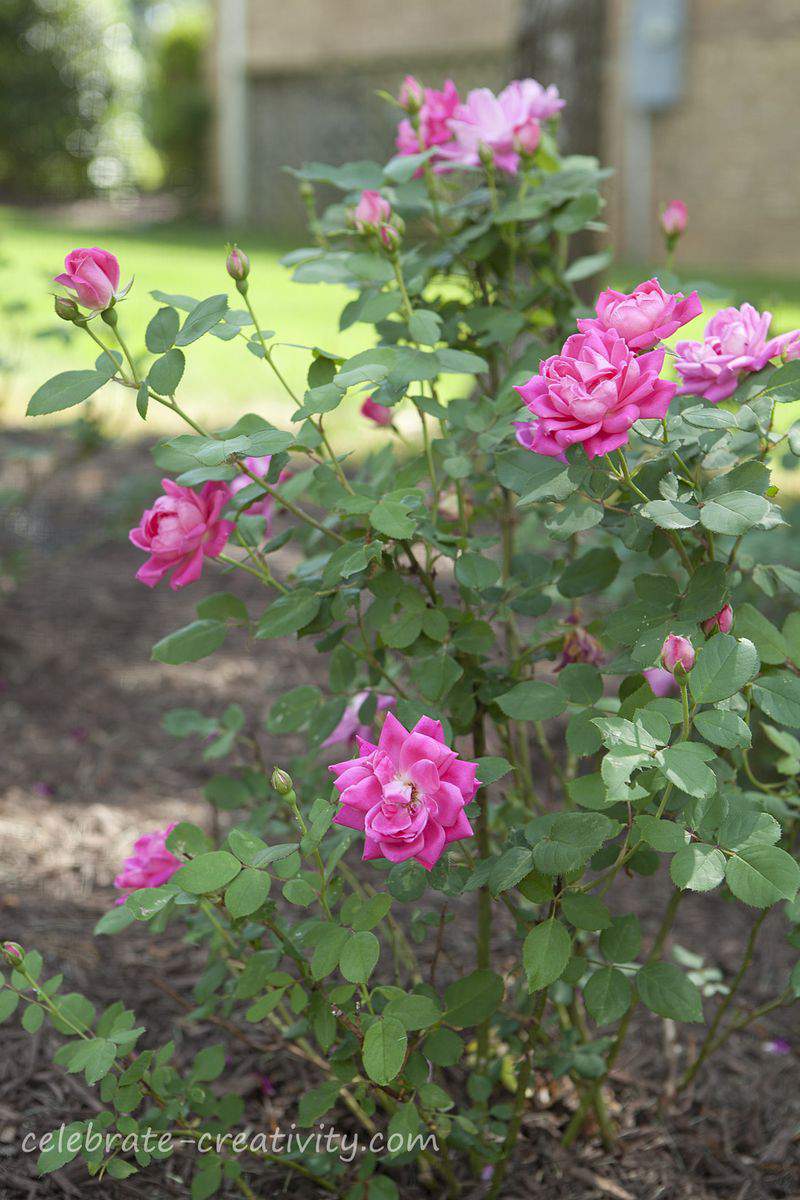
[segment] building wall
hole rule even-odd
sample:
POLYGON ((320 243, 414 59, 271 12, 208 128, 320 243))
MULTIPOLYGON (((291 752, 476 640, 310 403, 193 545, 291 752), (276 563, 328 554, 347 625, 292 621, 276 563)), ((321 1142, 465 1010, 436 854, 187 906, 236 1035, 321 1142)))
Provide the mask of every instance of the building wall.
POLYGON ((606 97, 606 157, 617 170, 608 213, 614 245, 626 256, 659 257, 660 235, 655 218, 660 205, 672 198, 682 198, 689 207, 689 223, 680 256, 691 265, 790 273, 800 268, 800 123, 794 118, 800 96, 800 2, 787 0, 688 0, 683 97, 677 106, 651 118, 649 182, 652 214, 643 238, 636 238, 630 200, 632 174, 642 168, 634 118, 626 107, 624 70, 626 21, 632 0, 611 0, 612 49, 606 97))

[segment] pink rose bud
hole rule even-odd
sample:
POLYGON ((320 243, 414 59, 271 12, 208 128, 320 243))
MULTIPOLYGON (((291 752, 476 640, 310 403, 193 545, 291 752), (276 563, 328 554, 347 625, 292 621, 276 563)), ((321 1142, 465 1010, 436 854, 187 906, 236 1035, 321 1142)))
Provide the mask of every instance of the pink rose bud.
POLYGON ((419 112, 425 99, 425 90, 419 81, 413 75, 407 75, 403 81, 399 94, 399 102, 401 107, 410 114, 415 114, 419 112))
POLYGON ((377 745, 359 738, 359 757, 329 766, 341 804, 333 822, 365 833, 364 860, 384 858, 395 864, 413 858, 430 871, 449 843, 474 836, 464 810, 478 791, 477 764, 463 760, 445 742, 441 722, 423 715, 410 732, 388 711, 377 745))
POLYGON ((136 547, 149 553, 151 558, 137 571, 136 578, 152 588, 171 571, 170 588, 176 591, 201 577, 204 557, 216 557, 221 553, 235 527, 235 523, 221 518, 220 513, 230 498, 230 489, 225 482, 208 481, 200 492, 179 485, 168 479, 162 479, 164 494, 155 501, 153 508, 144 512, 138 526, 130 531, 129 538, 136 547))
POLYGON ((64 296, 56 296, 54 299, 54 309, 57 316, 63 320, 74 323, 83 320, 82 315, 77 304, 73 298, 64 296))
POLYGON ((399 230, 394 226, 387 224, 382 224, 379 230, 379 236, 382 244, 387 251, 392 254, 396 253, 399 248, 401 240, 401 236, 399 230))
POLYGON ((6 955, 12 958, 20 959, 24 957, 24 953, 21 946, 15 942, 8 941, 3 943, 3 950, 6 955))
POLYGON ((662 229, 667 238, 676 239, 682 235, 687 227, 688 213, 686 204, 680 200, 672 200, 665 207, 661 214, 660 219, 662 229))
POLYGON ((392 422, 392 415, 390 409, 374 401, 372 397, 368 397, 361 406, 361 414, 379 426, 389 426, 392 422))
POLYGON ((353 214, 354 223, 358 232, 365 233, 374 232, 392 217, 391 203, 376 190, 363 190, 353 214))
POLYGON ((661 661, 665 669, 674 673, 679 666, 686 673, 691 670, 695 661, 695 651, 690 640, 680 635, 670 634, 664 641, 661 652, 661 661))
POLYGON ((145 887, 155 888, 168 881, 182 864, 166 847, 166 839, 177 823, 173 822, 164 829, 142 835, 135 841, 132 855, 124 860, 122 871, 114 880, 114 886, 125 894, 116 902, 121 905, 127 896, 132 892, 145 887))
POLYGON ((541 127, 539 121, 534 118, 530 118, 516 131, 514 140, 515 148, 523 155, 532 156, 538 147, 541 139, 541 127))
POLYGON ((719 611, 709 618, 702 622, 702 628, 707 637, 717 631, 724 633, 729 633, 732 627, 733 621, 733 611, 730 604, 725 604, 719 611))
POLYGON ((248 255, 234 245, 231 249, 226 260, 226 270, 230 277, 238 283, 245 281, 249 275, 250 269, 250 261, 248 255))
POLYGON ((65 271, 54 278, 56 282, 75 292, 79 303, 95 312, 107 309, 118 295, 120 278, 120 267, 117 258, 108 251, 95 247, 86 249, 75 249, 68 254, 65 260, 65 271))

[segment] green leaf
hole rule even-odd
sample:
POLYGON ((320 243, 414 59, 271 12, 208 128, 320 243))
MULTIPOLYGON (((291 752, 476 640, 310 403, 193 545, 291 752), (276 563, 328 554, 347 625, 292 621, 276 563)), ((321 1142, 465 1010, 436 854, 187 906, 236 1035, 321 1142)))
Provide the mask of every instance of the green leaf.
POLYGON ((515 769, 505 758, 497 757, 486 757, 477 759, 477 777, 480 783, 488 785, 497 781, 515 769))
POLYGON ((362 1061, 367 1074, 376 1084, 385 1085, 391 1082, 399 1073, 402 1068, 407 1048, 407 1036, 406 1029, 400 1021, 391 1017, 380 1017, 367 1029, 362 1046, 362 1061))
POLYGON ((225 640, 227 629, 225 623, 215 620, 205 619, 193 622, 189 625, 166 636, 153 646, 152 659, 172 665, 177 665, 207 657, 219 648, 225 640))
POLYGON ((765 497, 746 491, 735 491, 704 501, 700 511, 701 525, 713 532, 735 536, 742 535, 759 523, 770 510, 770 503, 765 497))
POLYGON ((666 499, 650 501, 642 505, 638 511, 661 528, 671 530, 691 528, 697 524, 700 517, 700 512, 696 505, 666 499))
POLYGON ((735 626, 737 636, 745 637, 754 643, 762 664, 779 665, 784 663, 789 652, 786 641, 781 632, 761 613, 752 604, 746 603, 736 607, 735 626))
POLYGON ((762 676, 752 687, 753 700, 768 717, 790 728, 800 728, 800 677, 784 671, 762 676))
POLYGON ((678 889, 702 892, 711 890, 719 885, 725 876, 726 866, 725 857, 721 850, 713 846, 700 843, 691 843, 683 846, 674 856, 670 865, 670 876, 678 889))
POLYGON ((384 1010, 384 1016, 397 1019, 409 1032, 431 1027, 442 1018, 442 1010, 438 1002, 426 995, 414 994, 407 994, 403 996, 396 996, 389 1000, 384 1010))
POLYGON ((270 888, 270 877, 266 872, 257 870, 246 866, 229 886, 225 894, 225 906, 232 917, 239 918, 250 915, 258 910, 267 898, 270 888))
POLYGON ((593 855, 618 829, 619 825, 601 813, 595 812, 563 812, 556 815, 542 830, 536 821, 530 823, 526 829, 526 836, 533 846, 534 865, 542 874, 555 875, 577 869, 593 855))
POLYGON ((673 964, 662 962, 656 962, 644 966, 636 976, 636 984, 640 999, 652 1011, 663 1017, 685 1022, 702 1022, 703 1018, 701 993, 680 968, 673 964))
POLYGON ((732 696, 753 679, 759 671, 759 658, 751 641, 737 639, 727 634, 717 633, 698 652, 694 668, 689 674, 689 686, 694 700, 699 704, 712 704, 732 696))
POLYGON ((420 309, 413 312, 408 322, 408 326, 411 339, 424 345, 434 345, 441 337, 441 319, 437 313, 429 310, 420 309))
POLYGON ((29 1004, 24 1011, 21 1020, 22 1027, 30 1034, 36 1033, 43 1023, 44 1011, 41 1007, 35 1004, 29 1004))
POLYGON ((444 1020, 459 1029, 479 1024, 490 1017, 497 1009, 503 999, 504 987, 502 978, 491 970, 479 969, 465 977, 450 984, 445 990, 444 998, 446 1010, 444 1020))
POLYGON ((150 887, 141 888, 129 894, 124 905, 125 909, 135 920, 144 921, 150 920, 165 908, 174 899, 174 891, 163 886, 154 888, 150 887))
POLYGON ((188 314, 175 340, 176 346, 186 346, 197 340, 221 321, 224 317, 228 308, 228 300, 224 294, 219 294, 210 297, 198 303, 188 314))
POLYGON ((396 501, 383 500, 379 502, 372 510, 369 516, 370 523, 374 529, 388 537, 400 539, 404 539, 413 535, 415 528, 415 523, 407 514, 405 506, 396 501))
POLYGON ((234 879, 242 869, 242 863, 227 851, 212 851, 201 855, 185 865, 172 877, 172 881, 185 891, 195 894, 209 893, 223 888, 234 879))
POLYGON ((8 1019, 15 1011, 19 1005, 20 999, 17 993, 6 989, 7 990, 0 990, 0 1023, 8 1019))
POLYGON ((728 859, 725 875, 727 883, 732 893, 745 904, 758 908, 766 908, 780 900, 793 900, 800 885, 800 869, 794 858, 785 851, 774 845, 756 844, 742 849, 728 859))
POLYGON ((142 380, 139 384, 137 389, 136 402, 137 411, 142 420, 146 420, 149 406, 149 388, 146 380, 142 380))
POLYGON ((155 354, 163 354, 173 346, 180 324, 180 316, 174 307, 166 306, 159 309, 150 321, 145 332, 145 343, 148 350, 155 354))
POLYGON ((265 724, 268 731, 272 733, 283 734, 297 731, 309 722, 319 709, 322 699, 319 689, 312 685, 301 685, 282 696, 272 705, 265 724))
POLYGON ((317 614, 321 603, 320 598, 308 589, 299 588, 277 598, 266 610, 259 622, 255 637, 261 639, 270 639, 289 635, 298 631, 311 622, 317 614))
POLYGON ((528 982, 529 990, 533 992, 549 986, 563 973, 570 959, 572 950, 572 939, 566 927, 556 918, 549 918, 533 928, 526 937, 523 945, 522 958, 528 982))
POLYGON ((564 917, 577 928, 589 931, 599 931, 610 926, 612 918, 608 909, 598 898, 579 892, 568 892, 562 896, 561 907, 564 917))
POLYGON ((601 951, 605 958, 612 962, 628 963, 634 961, 639 952, 641 944, 641 928, 637 917, 633 914, 626 914, 613 918, 611 926, 601 931, 599 943, 601 951))
POLYGON ((110 360, 106 369, 68 371, 57 375, 47 381, 34 393, 27 406, 26 415, 31 416, 45 415, 72 407, 84 401, 109 381, 113 372, 110 360))
POLYGON ((468 552, 461 555, 457 560, 455 566, 455 574, 457 581, 465 587, 480 590, 484 590, 496 583, 500 575, 499 566, 492 560, 478 554, 468 552))
POLYGON ((172 348, 154 362, 149 369, 147 379, 151 389, 161 395, 173 395, 182 380, 185 368, 185 357, 180 349, 172 348))
POLYGON ((623 1016, 629 1009, 632 998, 632 987, 625 975, 615 967, 607 966, 599 969, 592 974, 583 989, 585 1003, 590 1014, 599 1025, 612 1024, 623 1016))
POLYGON ((303 1093, 300 1097, 298 1105, 299 1124, 304 1127, 312 1126, 336 1103, 340 1089, 340 1084, 335 1080, 321 1085, 303 1093))
POLYGON ((542 681, 527 681, 516 685, 509 691, 497 696, 496 702, 503 712, 513 720, 540 721, 560 715, 566 707, 566 698, 558 688, 542 681))
POLYGON ((686 835, 684 829, 674 821, 663 819, 647 814, 641 814, 635 818, 635 826, 642 839, 659 852, 674 852, 682 849, 686 842, 686 835))
POLYGON ((713 744, 728 749, 750 746, 752 739, 751 731, 742 718, 732 711, 717 708, 697 713, 694 719, 694 724, 700 735, 713 744))
POLYGON ((596 667, 586 663, 569 663, 558 673, 558 686, 571 702, 582 705, 591 705, 600 699, 603 693, 603 684, 602 677, 596 667))
POLYGON ((214 1045, 203 1047, 197 1054, 191 1067, 191 1077, 193 1081, 210 1082, 218 1078, 225 1069, 225 1048, 220 1042, 214 1045))
POLYGON ((703 744, 697 743, 681 742, 666 748, 657 755, 656 759, 667 779, 689 795, 701 799, 709 798, 714 795, 717 789, 717 781, 714 773, 704 760, 708 756, 713 757, 713 751, 703 744))
POLYGON ((344 945, 340 954, 339 963, 340 970, 345 979, 353 983, 366 983, 375 967, 378 961, 380 953, 380 945, 376 936, 368 931, 362 931, 353 935, 344 945))
POLYGON ((590 550, 567 565, 562 573, 557 586, 562 595, 568 598, 574 598, 601 591, 610 585, 616 577, 620 566, 620 561, 614 551, 608 548, 600 548, 590 550))

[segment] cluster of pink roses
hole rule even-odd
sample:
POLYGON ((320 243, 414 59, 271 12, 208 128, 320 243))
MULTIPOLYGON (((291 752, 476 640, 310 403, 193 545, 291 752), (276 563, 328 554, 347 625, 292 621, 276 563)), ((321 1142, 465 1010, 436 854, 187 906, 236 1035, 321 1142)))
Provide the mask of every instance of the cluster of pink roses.
POLYGON ((462 103, 453 80, 446 80, 443 90, 425 88, 410 75, 404 82, 400 95, 400 103, 410 115, 399 123, 396 141, 397 150, 403 155, 411 155, 424 150, 434 150, 431 160, 434 170, 445 171, 455 166, 478 166, 482 153, 490 152, 497 168, 511 174, 518 172, 521 158, 534 153, 540 141, 542 122, 558 114, 565 104, 554 85, 546 88, 533 79, 513 81, 497 95, 486 88, 472 89, 462 103))
POLYGON ((595 317, 579 321, 580 332, 568 338, 560 353, 541 362, 538 375, 516 389, 537 421, 516 423, 518 443, 536 453, 563 458, 568 447, 580 443, 590 459, 627 444, 631 427, 640 419, 663 418, 676 391, 676 385, 660 378, 666 350, 655 345, 703 311, 696 291, 687 296, 665 293, 656 278, 638 285, 629 295, 609 288, 598 297, 595 317))
POLYGON ((740 308, 730 307, 721 310, 708 322, 703 341, 681 341, 676 346, 676 368, 682 380, 678 393, 702 396, 714 404, 729 398, 743 377, 762 370, 771 360, 782 356, 787 360, 800 358, 800 329, 773 338, 768 337, 772 316, 770 312, 761 313, 745 302, 740 308))
MULTIPOLYGON (((242 474, 229 484, 221 481, 208 481, 199 492, 192 488, 179 485, 168 479, 162 479, 163 494, 157 498, 152 508, 145 510, 138 525, 129 532, 130 542, 151 556, 137 571, 136 578, 152 588, 171 572, 170 587, 176 591, 200 578, 205 557, 218 557, 224 549, 235 527, 235 522, 221 517, 222 511, 235 494, 253 482, 248 475, 242 474)), ((248 513, 265 516, 267 537, 270 533, 274 508, 274 498, 269 494, 248 506, 248 513)), ((271 456, 246 458, 245 466, 261 479, 267 475, 271 456)), ((284 470, 278 479, 283 480, 290 474, 284 470)))

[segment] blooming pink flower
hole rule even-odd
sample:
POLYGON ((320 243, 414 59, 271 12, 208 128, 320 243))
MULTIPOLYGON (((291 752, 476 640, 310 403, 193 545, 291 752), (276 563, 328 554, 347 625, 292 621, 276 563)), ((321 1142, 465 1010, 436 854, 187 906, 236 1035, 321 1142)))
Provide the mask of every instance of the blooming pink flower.
POLYGON ((596 318, 578 320, 578 328, 583 332, 589 332, 591 328, 615 329, 631 349, 637 351, 648 350, 702 313, 702 305, 696 290, 685 298, 682 293, 670 294, 664 292, 656 278, 640 283, 629 295, 609 288, 600 293, 596 305, 596 318))
POLYGON ((151 509, 145 510, 138 526, 130 531, 129 538, 134 545, 150 554, 150 558, 137 572, 136 578, 150 587, 155 586, 169 571, 173 571, 169 586, 175 591, 196 580, 201 576, 204 556, 215 557, 221 553, 235 525, 233 521, 221 519, 220 514, 231 494, 228 484, 216 481, 205 483, 200 492, 179 485, 168 479, 162 479, 164 494, 158 497, 151 509))
MULTIPOLYGON (((454 116, 461 100, 453 80, 447 79, 441 91, 430 88, 424 88, 418 113, 419 131, 415 130, 410 118, 403 118, 397 127, 396 146, 400 154, 406 156, 416 154, 422 150, 435 149, 453 141, 453 133, 449 125, 450 118, 454 116)), ((412 82, 419 89, 419 83, 411 77, 407 77, 400 94, 401 103, 408 104, 409 97, 416 94, 412 89, 412 82)), ((435 167, 439 155, 434 155, 431 161, 435 167)))
POLYGON ((430 870, 438 860, 447 844, 474 835, 464 809, 477 792, 476 764, 460 759, 455 751, 445 745, 441 722, 422 716, 410 733, 389 711, 376 746, 359 737, 359 757, 330 766, 342 803, 334 819, 335 823, 366 832, 364 860, 383 857, 394 863, 413 858, 430 870))
POLYGON ((363 403, 360 410, 362 415, 380 426, 386 426, 391 424, 392 420, 391 410, 385 406, 374 401, 372 397, 368 397, 363 403))
POLYGON ((55 281, 75 292, 79 302, 87 308, 98 311, 107 309, 118 293, 120 278, 120 267, 117 258, 111 253, 98 247, 74 249, 65 258, 65 272, 55 277, 55 281))
POLYGON ((116 903, 120 904, 124 903, 126 896, 138 889, 148 887, 157 887, 166 882, 182 864, 166 847, 166 839, 177 823, 173 822, 164 829, 145 834, 138 838, 134 844, 133 854, 124 860, 122 871, 114 880, 114 886, 125 893, 116 903))
POLYGON ((733 621, 733 611, 731 605, 726 603, 720 610, 702 622, 702 628, 705 634, 709 636, 717 630, 723 633, 729 633, 732 627, 733 621))
POLYGON ((674 693, 677 689, 676 681, 672 673, 660 667, 645 669, 643 674, 655 696, 660 698, 668 696, 674 693))
POLYGON ((695 659, 695 651, 690 640, 680 635, 670 634, 663 643, 661 653, 661 661, 666 670, 673 672, 679 664, 685 671, 690 671, 694 665, 695 659))
MULTIPOLYGON (((359 717, 360 709, 369 695, 369 691, 361 691, 354 696, 347 706, 339 722, 332 732, 322 743, 322 747, 328 747, 343 742, 356 742, 358 738, 367 739, 371 732, 370 726, 362 723, 359 717)), ((379 694, 377 698, 377 712, 382 712, 394 706, 396 702, 394 696, 379 694)))
POLYGON ((686 204, 680 200, 673 200, 667 203, 660 216, 660 222, 663 231, 668 238, 674 238, 683 234, 687 226, 688 212, 686 204))
POLYGON ((354 223, 359 232, 371 232, 375 230, 384 222, 388 221, 391 216, 391 204, 377 190, 363 190, 353 213, 354 223))
POLYGON ((800 329, 768 339, 768 334, 772 316, 770 312, 760 313, 747 302, 739 308, 731 307, 721 310, 708 322, 703 342, 691 341, 679 342, 676 347, 676 368, 683 381, 677 393, 703 396, 713 404, 726 399, 735 391, 742 376, 759 371, 772 359, 782 355, 792 359, 800 356, 800 329))
POLYGON ((540 133, 539 123, 557 113, 564 104, 553 86, 545 90, 537 81, 529 79, 511 82, 497 97, 487 88, 475 89, 469 93, 465 102, 458 107, 448 123, 455 140, 442 147, 441 157, 457 165, 478 166, 484 146, 492 151, 495 165, 501 170, 515 175, 519 167, 520 151, 531 154, 538 144, 540 133))
POLYGON ((562 457, 570 446, 581 442, 589 459, 605 454, 627 443, 631 426, 641 418, 663 418, 675 393, 675 385, 658 377, 664 361, 665 350, 654 350, 637 357, 616 330, 593 329, 587 332, 575 334, 568 338, 561 352, 541 362, 538 375, 516 389, 538 421, 517 423, 517 441, 526 448, 544 455, 562 457))

